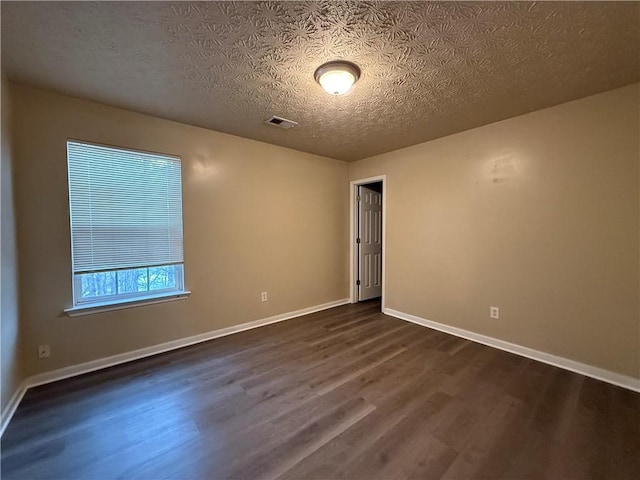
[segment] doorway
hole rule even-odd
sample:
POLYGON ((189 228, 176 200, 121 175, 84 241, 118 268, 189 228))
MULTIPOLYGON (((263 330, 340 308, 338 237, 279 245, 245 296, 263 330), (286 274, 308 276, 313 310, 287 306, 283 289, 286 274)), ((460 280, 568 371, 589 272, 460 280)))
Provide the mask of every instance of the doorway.
POLYGON ((350 190, 351 202, 350 255, 351 259, 350 278, 350 298, 352 303, 369 300, 377 298, 381 299, 382 310, 384 310, 385 253, 384 248, 386 217, 386 203, 385 198, 386 176, 378 176, 352 181, 350 190))

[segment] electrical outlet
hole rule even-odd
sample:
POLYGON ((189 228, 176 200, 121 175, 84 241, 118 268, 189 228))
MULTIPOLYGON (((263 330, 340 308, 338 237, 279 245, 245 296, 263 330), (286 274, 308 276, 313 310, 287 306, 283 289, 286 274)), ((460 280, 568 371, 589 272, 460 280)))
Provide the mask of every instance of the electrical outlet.
POLYGON ((50 357, 50 345, 39 345, 38 348, 38 357, 41 359, 50 357))
POLYGON ((261 301, 264 302, 268 301, 268 296, 267 292, 262 292, 261 295, 261 301))
POLYGON ((499 308, 497 307, 491 306, 490 309, 490 317, 493 319, 499 319, 499 308))

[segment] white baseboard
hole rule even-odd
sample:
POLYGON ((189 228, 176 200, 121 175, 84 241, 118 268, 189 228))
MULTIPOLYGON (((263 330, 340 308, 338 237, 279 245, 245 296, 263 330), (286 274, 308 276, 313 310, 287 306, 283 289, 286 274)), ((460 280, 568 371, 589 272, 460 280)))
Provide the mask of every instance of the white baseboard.
POLYGON ((327 303, 269 317, 209 332, 140 349, 47 372, 28 377, 14 394, 2 415, 2 428, 0 432, 0 438, 4 431, 26 391, 30 388, 117 365, 150 356, 192 345, 243 331, 256 328, 270 324, 283 321, 339 306, 349 303, 349 299, 345 298, 327 303))
POLYGON ((27 390, 28 386, 26 378, 18 387, 1 413, 0 430, 0 439, 14 414, 18 406, 27 390))
POLYGON ((389 308, 384 308, 383 313, 403 320, 440 331, 472 341, 545 363, 628 389, 633 391, 640 392, 640 378, 636 378, 579 362, 508 342, 466 330, 432 321, 413 315, 394 310, 389 308))

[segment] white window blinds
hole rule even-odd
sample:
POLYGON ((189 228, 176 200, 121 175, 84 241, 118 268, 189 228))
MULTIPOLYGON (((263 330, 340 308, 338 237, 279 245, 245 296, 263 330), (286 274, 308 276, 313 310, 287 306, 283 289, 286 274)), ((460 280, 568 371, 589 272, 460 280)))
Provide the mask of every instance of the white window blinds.
POLYGON ((72 141, 67 144, 72 246, 73 268, 74 274, 82 273, 183 263, 183 254, 181 171, 180 158, 163 155, 132 151, 72 141))

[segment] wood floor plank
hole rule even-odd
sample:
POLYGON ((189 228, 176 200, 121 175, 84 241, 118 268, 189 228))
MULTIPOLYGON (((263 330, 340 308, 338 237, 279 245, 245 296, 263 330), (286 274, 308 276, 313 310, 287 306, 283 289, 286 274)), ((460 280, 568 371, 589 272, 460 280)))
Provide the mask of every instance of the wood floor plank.
POLYGON ((383 315, 378 300, 340 307, 221 338, 29 390, 2 438, 0 466, 3 479, 78 479, 243 478, 329 479, 550 478, 637 479, 640 471, 640 394, 524 358, 383 315))

